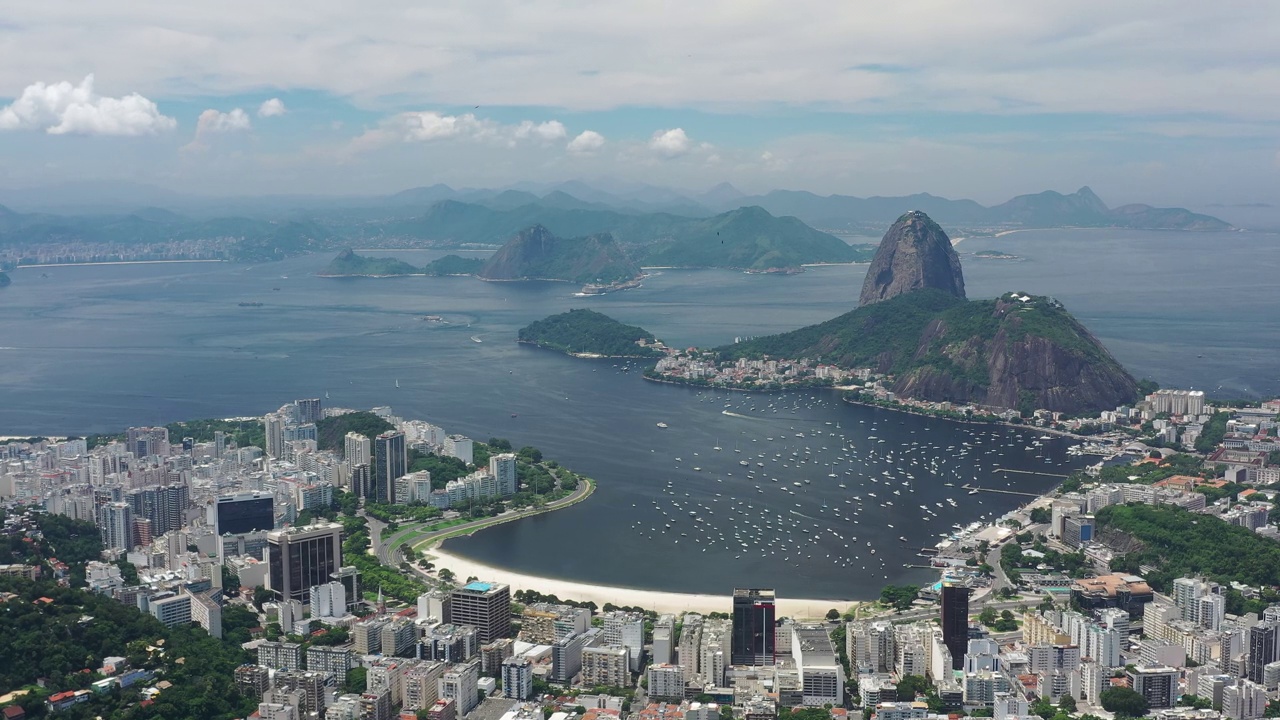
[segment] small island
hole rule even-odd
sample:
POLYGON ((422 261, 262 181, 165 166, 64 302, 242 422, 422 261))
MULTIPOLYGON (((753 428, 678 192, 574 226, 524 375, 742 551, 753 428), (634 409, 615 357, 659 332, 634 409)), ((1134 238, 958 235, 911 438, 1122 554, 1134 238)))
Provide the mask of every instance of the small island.
POLYGON ((559 351, 575 357, 590 358, 656 358, 665 356, 664 346, 649 332, 639 327, 624 324, 601 313, 586 309, 572 309, 567 312, 551 316, 522 328, 518 334, 518 342, 559 351))
POLYGON ((379 258, 362 256, 354 253, 350 248, 340 252, 318 276, 325 277, 394 277, 414 275, 440 276, 453 275, 475 275, 484 264, 483 260, 472 258, 464 258, 457 255, 446 255, 420 268, 396 258, 384 257, 379 258))
POLYGON ((974 258, 983 259, 1010 260, 1017 260, 1022 259, 1020 256, 995 250, 981 250, 973 253, 974 258))

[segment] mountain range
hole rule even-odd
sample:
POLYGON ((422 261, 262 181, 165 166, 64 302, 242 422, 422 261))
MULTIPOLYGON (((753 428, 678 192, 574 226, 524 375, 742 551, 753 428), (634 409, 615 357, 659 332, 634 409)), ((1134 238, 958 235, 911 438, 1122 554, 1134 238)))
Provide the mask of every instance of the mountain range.
POLYGON ((337 198, 278 197, 220 201, 215 205, 179 201, 169 194, 170 207, 147 206, 125 213, 97 210, 85 214, 18 212, 0 205, 0 254, 17 261, 4 247, 28 249, 56 243, 139 246, 213 241, 219 254, 204 248, 204 257, 259 261, 348 246, 497 246, 524 229, 540 224, 561 237, 583 237, 608 232, 642 264, 736 267, 759 270, 795 267, 804 263, 847 262, 868 258, 872 250, 850 251, 844 242, 815 228, 855 234, 882 227, 908 210, 919 210, 944 223, 982 233, 1006 229, 1060 227, 1116 227, 1171 230, 1226 230, 1231 226, 1219 219, 1184 209, 1129 205, 1110 208, 1087 187, 1068 195, 1051 191, 1018 197, 992 207, 925 194, 866 198, 780 190, 750 197, 725 184, 692 196, 654 187, 619 195, 581 183, 565 183, 539 195, 524 189, 458 190, 442 185, 410 189, 390 196, 337 198))

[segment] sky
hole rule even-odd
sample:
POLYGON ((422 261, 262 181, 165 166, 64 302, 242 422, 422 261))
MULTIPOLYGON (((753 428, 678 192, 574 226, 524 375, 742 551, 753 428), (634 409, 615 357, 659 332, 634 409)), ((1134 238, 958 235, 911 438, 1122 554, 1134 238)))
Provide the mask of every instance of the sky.
POLYGON ((1272 0, 1207 3, 1202 0, 944 1, 593 0, 380 0, 376 2, 233 0, 211 3, 133 0, 91 3, 44 0, 4 5, 0 34, 0 188, 29 188, 89 182, 136 182, 196 195, 297 194, 377 194, 439 183, 459 187, 546 185, 568 180, 648 184, 700 191, 725 181, 751 194, 781 188, 865 196, 925 192, 995 204, 1019 193, 1090 186, 1111 204, 1280 203, 1280 4, 1272 0))

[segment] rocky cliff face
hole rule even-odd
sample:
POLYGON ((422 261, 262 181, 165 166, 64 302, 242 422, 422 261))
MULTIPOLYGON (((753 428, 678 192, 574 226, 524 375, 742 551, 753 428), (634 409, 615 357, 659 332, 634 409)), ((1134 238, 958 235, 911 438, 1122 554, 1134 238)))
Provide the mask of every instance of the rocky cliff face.
POLYGON ((780 335, 769 336, 719 349, 728 357, 810 358, 848 368, 869 368, 894 377, 893 391, 900 396, 924 400, 969 403, 1022 410, 1042 408, 1072 414, 1091 413, 1130 403, 1139 395, 1136 381, 1087 330, 1058 303, 1049 298, 1009 293, 995 300, 967 301, 934 289, 922 289, 859 308, 824 323, 780 335))
POLYGON ((954 311, 931 322, 921 335, 914 357, 934 359, 897 376, 894 392, 917 399, 968 402, 1007 408, 1041 408, 1072 414, 1095 412, 1131 402, 1138 394, 1137 382, 1083 326, 1052 300, 1012 294, 994 301, 966 303, 966 310, 981 310, 986 318, 967 317, 954 311), (989 328, 986 332, 969 334, 979 323, 989 328))
POLYGON ((960 298, 965 297, 964 283, 959 259, 946 233, 923 212, 911 211, 899 218, 884 236, 868 270, 860 296, 860 305, 865 306, 906 293, 927 288, 939 290, 960 298))
POLYGON ((479 273, 482 278, 507 280, 528 279, 564 280, 579 283, 611 283, 631 279, 640 274, 640 267, 631 260, 610 234, 604 233, 581 238, 559 238, 539 224, 517 234, 485 262, 479 273))

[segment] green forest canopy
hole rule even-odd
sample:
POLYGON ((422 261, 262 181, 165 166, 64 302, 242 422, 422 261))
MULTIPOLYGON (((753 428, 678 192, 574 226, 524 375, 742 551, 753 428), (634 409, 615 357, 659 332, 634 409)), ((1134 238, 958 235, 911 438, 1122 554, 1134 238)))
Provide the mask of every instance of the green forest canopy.
POLYGON ((1280 584, 1280 545, 1243 527, 1232 525, 1216 517, 1192 513, 1177 507, 1132 504, 1105 507, 1096 514, 1101 533, 1121 532, 1138 541, 1141 547, 1117 559, 1124 568, 1134 568, 1146 564, 1161 568, 1155 573, 1148 573, 1144 576, 1157 589, 1167 589, 1176 577, 1203 575, 1221 583, 1237 581, 1253 586, 1272 586, 1280 584))
POLYGON ((661 355, 661 351, 636 345, 637 340, 654 341, 654 336, 643 328, 624 324, 604 314, 588 309, 572 309, 567 312, 554 315, 532 323, 519 331, 518 338, 521 342, 526 342, 568 353, 590 353, 616 357, 656 357, 661 355))

